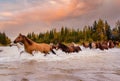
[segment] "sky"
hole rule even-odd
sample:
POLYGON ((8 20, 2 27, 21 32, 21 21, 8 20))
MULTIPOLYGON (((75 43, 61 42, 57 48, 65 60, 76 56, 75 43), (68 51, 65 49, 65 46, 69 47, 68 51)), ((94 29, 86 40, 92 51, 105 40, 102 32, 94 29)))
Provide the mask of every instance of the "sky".
POLYGON ((20 33, 25 34, 25 35, 30 32, 40 33, 41 32, 45 32, 55 28, 58 30, 63 26, 65 26, 71 28, 77 29, 77 28, 81 29, 86 25, 92 25, 95 20, 99 20, 100 18, 104 20, 107 20, 109 24, 113 27, 114 27, 116 21, 120 19, 120 0, 0 0, 0 32, 5 32, 10 38, 14 38, 15 37, 20 33))

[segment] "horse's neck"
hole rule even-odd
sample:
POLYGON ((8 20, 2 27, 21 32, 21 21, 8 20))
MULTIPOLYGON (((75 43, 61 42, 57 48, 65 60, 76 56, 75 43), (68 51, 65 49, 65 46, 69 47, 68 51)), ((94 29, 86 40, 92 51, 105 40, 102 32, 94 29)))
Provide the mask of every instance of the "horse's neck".
POLYGON ((31 46, 34 42, 26 37, 25 36, 24 43, 25 48, 28 48, 26 47, 31 46))
POLYGON ((68 48, 66 45, 62 44, 60 45, 64 48, 68 48))

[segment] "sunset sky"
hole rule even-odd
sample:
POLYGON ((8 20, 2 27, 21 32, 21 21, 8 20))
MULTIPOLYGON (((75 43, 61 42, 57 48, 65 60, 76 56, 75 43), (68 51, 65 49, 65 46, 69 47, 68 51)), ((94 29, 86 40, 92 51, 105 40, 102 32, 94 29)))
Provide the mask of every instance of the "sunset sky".
POLYGON ((73 27, 77 29, 78 28, 82 29, 85 25, 93 25, 91 24, 95 21, 93 20, 97 20, 100 18, 104 20, 108 20, 108 22, 113 28, 114 26, 116 21, 119 20, 120 20, 120 0, 0 0, 0 32, 4 32, 3 31, 10 37, 15 37, 20 33, 26 34, 29 32, 36 32, 36 33, 40 32, 44 32, 51 29, 55 28, 59 30, 60 27, 65 26, 70 27, 68 28, 73 28, 73 27))

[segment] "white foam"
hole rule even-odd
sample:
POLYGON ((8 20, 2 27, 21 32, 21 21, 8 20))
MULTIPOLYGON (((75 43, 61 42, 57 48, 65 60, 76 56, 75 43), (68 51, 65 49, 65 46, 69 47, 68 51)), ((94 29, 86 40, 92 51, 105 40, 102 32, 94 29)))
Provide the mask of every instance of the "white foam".
POLYGON ((3 52, 0 52, 0 63, 3 62, 7 62, 20 61, 24 61, 35 60, 39 62, 40 61, 54 61, 67 60, 71 58, 78 59, 82 57, 96 56, 100 54, 104 55, 105 54, 110 54, 108 55, 113 54, 119 54, 120 50, 119 48, 115 48, 103 51, 102 51, 98 49, 93 49, 85 48, 81 47, 82 49, 83 50, 78 53, 72 53, 68 54, 63 52, 60 50, 53 50, 55 51, 57 55, 55 55, 51 53, 46 56, 43 55, 45 54, 39 53, 35 53, 34 56, 31 55, 27 53, 23 53, 20 57, 20 51, 16 48, 18 47, 0 47, 1 50, 2 48, 3 52))

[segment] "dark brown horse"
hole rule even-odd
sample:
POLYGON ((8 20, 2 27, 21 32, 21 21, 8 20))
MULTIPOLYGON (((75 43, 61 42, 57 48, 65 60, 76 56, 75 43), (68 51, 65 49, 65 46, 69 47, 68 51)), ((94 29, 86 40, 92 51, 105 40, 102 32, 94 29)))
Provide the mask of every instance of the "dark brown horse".
POLYGON ((114 41, 115 48, 116 46, 117 48, 120 44, 120 42, 118 41, 114 41))
POLYGON ((105 50, 104 49, 108 50, 109 47, 107 41, 105 41, 97 43, 99 44, 99 47, 97 47, 101 50, 105 50))
POLYGON ((56 46, 57 51, 59 49, 60 49, 64 52, 66 53, 70 53, 71 51, 68 46, 65 45, 61 43, 58 43, 56 46))
POLYGON ((115 46, 114 42, 111 40, 109 41, 108 42, 109 48, 114 48, 115 46))
POLYGON ((33 41, 25 36, 21 34, 19 34, 19 35, 14 41, 14 43, 17 43, 22 42, 24 45, 25 51, 32 55, 33 55, 33 52, 36 51, 40 51, 40 52, 45 54, 46 56, 50 51, 54 54, 56 54, 52 49, 52 48, 49 44, 41 43, 39 44, 33 41))
POLYGON ((66 53, 78 52, 82 50, 81 49, 79 46, 67 46, 61 43, 58 43, 56 47, 58 49, 60 49, 66 53))

